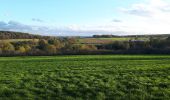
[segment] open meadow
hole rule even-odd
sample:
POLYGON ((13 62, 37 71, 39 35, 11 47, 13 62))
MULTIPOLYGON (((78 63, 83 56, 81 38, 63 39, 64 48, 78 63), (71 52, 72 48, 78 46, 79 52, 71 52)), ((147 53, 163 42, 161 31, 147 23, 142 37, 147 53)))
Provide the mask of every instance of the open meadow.
POLYGON ((78 39, 78 43, 81 44, 107 44, 112 43, 116 41, 120 41, 118 42, 123 41, 121 42, 125 41, 123 42, 127 41, 125 42, 132 40, 144 41, 148 41, 150 39, 147 37, 137 37, 139 38, 131 37, 115 37, 111 38, 82 38, 78 39))
POLYGON ((16 100, 21 99, 52 99, 73 100, 77 99, 78 100, 102 100, 107 99, 114 100, 112 99, 120 100, 118 99, 129 100, 146 100, 150 99, 165 100, 170 100, 170 56, 156 55, 93 55, 80 55, 78 56, 53 56, 31 57, 0 57, 0 99, 12 99, 16 100))

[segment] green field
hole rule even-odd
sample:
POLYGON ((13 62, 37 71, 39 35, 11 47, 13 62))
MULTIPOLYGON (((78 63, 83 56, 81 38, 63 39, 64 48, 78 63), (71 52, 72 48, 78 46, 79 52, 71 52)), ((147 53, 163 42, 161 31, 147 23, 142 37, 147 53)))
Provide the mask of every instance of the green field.
MULTIPOLYGON (((83 44, 104 44, 113 43, 115 41, 124 41, 135 40, 135 38, 133 37, 117 37, 113 38, 84 38, 78 39, 78 43, 83 44)), ((145 37, 140 37, 138 38, 137 39, 137 40, 148 41, 149 41, 149 38, 145 37)))
POLYGON ((90 55, 86 56, 70 56, 32 57, 0 57, 0 100, 11 99, 15 100, 32 99, 43 99, 48 100, 46 99, 79 100, 105 100, 103 99, 118 100, 120 99, 125 100, 148 100, 152 99, 159 100, 170 100, 170 56, 166 56, 132 55, 97 55, 95 56, 90 55))

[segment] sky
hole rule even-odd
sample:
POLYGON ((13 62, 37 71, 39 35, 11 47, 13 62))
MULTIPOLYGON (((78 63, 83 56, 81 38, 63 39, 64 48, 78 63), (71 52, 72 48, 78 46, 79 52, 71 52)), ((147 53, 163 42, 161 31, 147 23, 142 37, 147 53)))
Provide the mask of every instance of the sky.
POLYGON ((105 34, 122 35, 145 34, 170 34, 170 0, 1 0, 0 13, 0 30, 26 32, 44 35, 57 36, 90 36, 96 34, 105 34))

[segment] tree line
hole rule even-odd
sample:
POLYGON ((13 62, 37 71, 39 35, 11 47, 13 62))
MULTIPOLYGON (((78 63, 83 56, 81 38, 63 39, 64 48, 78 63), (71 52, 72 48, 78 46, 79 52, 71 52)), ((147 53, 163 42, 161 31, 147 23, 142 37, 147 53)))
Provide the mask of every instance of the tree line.
POLYGON ((159 38, 149 37, 151 38, 147 41, 141 40, 137 40, 121 41, 116 41, 112 43, 103 45, 99 45, 98 48, 108 50, 112 50, 112 53, 125 54, 170 54, 170 37, 165 38, 161 38, 157 37, 159 38))
POLYGON ((0 31, 0 38, 1 40, 6 39, 44 39, 55 38, 53 37, 47 36, 35 35, 27 33, 18 32, 4 31, 0 31))
MULTIPOLYGON (((60 38, 54 37, 45 36, 33 35, 26 33, 14 32, 4 31, 0 31, 0 56, 6 56, 25 55, 55 55, 74 54, 170 54, 170 36, 165 38, 165 37, 160 36, 162 37, 155 36, 157 37, 150 37, 150 39, 146 41, 147 40, 138 40, 138 39, 126 41, 115 41, 111 43, 107 44, 102 44, 98 45, 92 44, 79 44, 78 39, 78 37, 73 38, 65 37, 60 38), (28 41, 15 41, 11 42, 5 39, 31 39, 28 41)), ((106 37, 108 36, 103 36, 106 37)))
POLYGON ((25 55, 50 55, 77 54, 170 54, 170 37, 169 37, 165 39, 152 38, 151 37, 149 41, 141 41, 136 40, 124 41, 115 41, 112 43, 100 45, 79 44, 77 44, 77 39, 75 38, 65 38, 41 39, 38 41, 33 40, 35 39, 28 41, 19 41, 15 42, 1 41, 0 44, 0 55, 2 56, 6 56, 25 55))
POLYGON ((0 55, 3 56, 7 56, 24 55, 50 55, 67 54, 75 54, 80 52, 84 52, 84 54, 87 50, 89 52, 93 50, 97 50, 97 47, 92 45, 76 45, 76 39, 70 38, 64 38, 58 39, 54 38, 50 39, 52 38, 48 39, 39 39, 38 41, 33 39, 34 40, 26 41, 19 41, 11 42, 4 40, 6 41, 0 41, 0 55))

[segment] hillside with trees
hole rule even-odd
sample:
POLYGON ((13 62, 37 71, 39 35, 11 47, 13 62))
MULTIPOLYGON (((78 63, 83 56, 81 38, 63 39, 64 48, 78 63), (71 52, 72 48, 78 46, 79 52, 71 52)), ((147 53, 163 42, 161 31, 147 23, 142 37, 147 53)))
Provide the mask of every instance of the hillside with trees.
POLYGON ((162 38, 157 37, 153 37, 149 38, 150 39, 146 41, 138 40, 118 41, 114 41, 107 43, 98 45, 96 44, 82 44, 78 42, 78 38, 68 37, 57 38, 55 37, 49 37, 43 36, 31 35, 27 33, 9 32, 1 32, 0 34, 1 38, 0 45, 0 56, 8 56, 25 55, 23 56, 30 55, 59 55, 78 54, 170 54, 170 37, 162 38), (16 41, 14 42, 8 41, 8 39, 32 39, 29 41, 16 41), (34 40, 37 39, 39 40, 34 40))
POLYGON ((47 38, 51 38, 48 36, 34 35, 32 34, 20 32, 16 32, 6 31, 0 31, 0 39, 38 39, 47 38))

